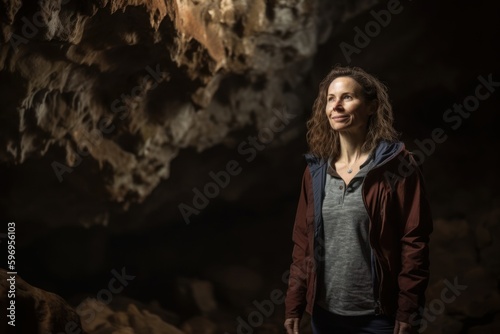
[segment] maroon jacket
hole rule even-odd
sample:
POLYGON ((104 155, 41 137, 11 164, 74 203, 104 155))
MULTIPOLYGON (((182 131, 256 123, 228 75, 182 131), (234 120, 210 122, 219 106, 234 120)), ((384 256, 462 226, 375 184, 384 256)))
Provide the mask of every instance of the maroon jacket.
MULTIPOLYGON (((410 323, 425 302, 425 290, 428 283, 429 271, 428 246, 429 236, 432 231, 432 220, 430 206, 427 199, 421 170, 410 152, 406 150, 403 142, 393 142, 381 141, 374 153, 375 165, 367 174, 362 184, 362 196, 370 219, 369 230, 370 245, 373 251, 373 264, 375 269, 374 292, 377 304, 376 313, 392 315, 402 322, 410 323)), ((322 249, 323 223, 321 213, 327 167, 328 163, 311 155, 306 155, 308 164, 303 176, 301 193, 298 205, 293 232, 294 244, 287 295, 285 300, 286 318, 301 318, 304 310, 312 315, 316 291, 317 272, 322 266, 322 249)))

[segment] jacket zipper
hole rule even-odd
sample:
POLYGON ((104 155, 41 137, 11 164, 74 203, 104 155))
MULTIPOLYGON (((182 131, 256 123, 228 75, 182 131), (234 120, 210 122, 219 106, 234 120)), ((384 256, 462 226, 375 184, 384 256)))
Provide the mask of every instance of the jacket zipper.
MULTIPOLYGON (((375 315, 381 314, 380 291, 380 284, 381 282, 379 274, 378 269, 376 258, 376 251, 370 241, 371 255, 371 263, 373 279, 372 278, 373 291, 373 295, 375 304, 374 307, 375 315)), ((372 225, 373 225, 371 217, 369 219, 369 240, 371 239, 372 229, 372 225)), ((362 196, 363 202, 367 211, 368 209, 364 195, 362 196)), ((364 194, 364 187, 365 181, 367 174, 363 180, 362 187, 362 194, 364 194)))
MULTIPOLYGON (((374 308, 375 314, 378 315, 382 313, 382 307, 380 301, 381 282, 380 275, 378 271, 376 251, 372 244, 370 240, 371 256, 372 267, 373 275, 373 281, 372 279, 374 298, 375 303, 374 308)), ((375 169, 379 168, 395 158, 395 157, 401 153, 401 150, 398 150, 397 152, 380 164, 369 170, 365 176, 362 183, 362 198, 366 211, 368 208, 364 194, 365 181, 369 174, 375 169)), ((373 223, 371 217, 369 219, 369 240, 371 237, 371 232, 373 223)))
POLYGON ((374 250, 372 247, 372 252, 371 256, 372 260, 373 284, 373 292, 375 305, 374 306, 375 315, 379 315, 383 312, 381 311, 380 294, 380 282, 376 257, 374 254, 374 250))
MULTIPOLYGON (((378 315, 382 313, 382 307, 380 301, 380 297, 381 283, 380 274, 378 271, 376 251, 371 242, 372 228, 373 223, 371 217, 369 217, 369 234, 371 253, 371 262, 373 279, 372 280, 374 301, 375 303, 374 307, 375 315, 378 315)), ((362 187, 362 197, 365 208, 368 212, 368 206, 367 206, 364 194, 364 187, 366 178, 371 171, 376 168, 380 167, 382 165, 379 165, 369 171, 363 180, 362 187)))

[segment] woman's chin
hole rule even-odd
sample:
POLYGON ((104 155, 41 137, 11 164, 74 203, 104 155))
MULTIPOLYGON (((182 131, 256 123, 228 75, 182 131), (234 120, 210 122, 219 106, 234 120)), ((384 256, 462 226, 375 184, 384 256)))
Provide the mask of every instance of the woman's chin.
POLYGON ((341 132, 348 131, 350 127, 349 126, 348 124, 343 124, 339 125, 337 124, 332 126, 332 129, 338 132, 341 132))

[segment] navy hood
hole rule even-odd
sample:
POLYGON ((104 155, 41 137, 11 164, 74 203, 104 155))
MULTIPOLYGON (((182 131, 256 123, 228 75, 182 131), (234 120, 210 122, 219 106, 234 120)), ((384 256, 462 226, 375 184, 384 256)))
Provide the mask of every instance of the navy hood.
MULTIPOLYGON (((402 151, 405 147, 404 143, 400 141, 396 141, 392 142, 391 141, 381 140, 378 144, 373 153, 374 159, 374 163, 373 168, 384 164, 393 158, 402 151)), ((305 156, 307 164, 311 170, 318 168, 326 164, 326 161, 308 152, 305 156)))
POLYGON ((404 143, 399 141, 394 142, 390 142, 383 139, 377 146, 373 154, 374 156, 374 167, 376 167, 384 164, 393 158, 402 151, 405 147, 404 143))

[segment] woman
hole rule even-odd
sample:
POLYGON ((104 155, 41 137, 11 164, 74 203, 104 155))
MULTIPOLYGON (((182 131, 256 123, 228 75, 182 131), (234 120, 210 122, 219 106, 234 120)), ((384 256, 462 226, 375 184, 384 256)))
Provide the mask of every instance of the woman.
POLYGON ((288 334, 299 333, 299 323, 304 311, 310 313, 313 333, 414 333, 418 324, 418 313, 423 304, 429 275, 428 242, 432 227, 430 207, 426 197, 422 173, 411 154, 397 138, 397 134, 393 127, 393 115, 386 88, 379 80, 359 68, 335 67, 320 84, 318 96, 314 104, 312 117, 308 122, 307 139, 311 153, 306 155, 307 165, 303 179, 293 232, 293 262, 290 269, 289 285, 285 303, 286 315, 285 327, 288 334))

